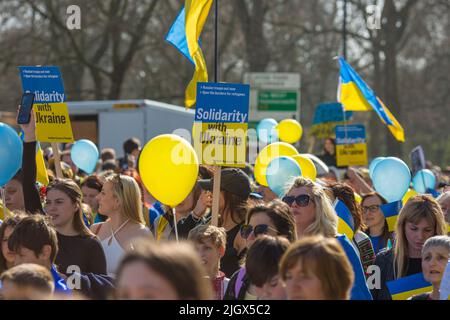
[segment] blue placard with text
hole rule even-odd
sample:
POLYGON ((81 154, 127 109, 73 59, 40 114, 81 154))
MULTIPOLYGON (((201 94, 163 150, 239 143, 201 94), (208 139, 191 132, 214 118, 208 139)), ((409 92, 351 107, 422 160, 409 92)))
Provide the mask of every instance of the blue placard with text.
POLYGON ((53 66, 21 66, 19 67, 22 84, 23 92, 30 92, 35 93, 35 103, 60 103, 66 101, 66 97, 61 73, 59 67, 53 66))

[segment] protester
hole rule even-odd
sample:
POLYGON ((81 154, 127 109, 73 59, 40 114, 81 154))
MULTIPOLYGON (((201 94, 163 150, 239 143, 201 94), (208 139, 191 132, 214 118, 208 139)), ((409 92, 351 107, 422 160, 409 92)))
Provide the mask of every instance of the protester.
POLYGON ((130 168, 136 168, 137 162, 136 164, 141 148, 141 143, 138 138, 134 137, 126 140, 123 145, 124 157, 119 159, 119 167, 122 171, 123 170, 130 168))
POLYGON ((209 225, 202 225, 193 229, 189 234, 188 239, 192 241, 204 267, 206 275, 211 281, 215 299, 218 300, 223 300, 229 281, 229 280, 221 270, 220 272, 220 260, 223 256, 225 252, 226 240, 226 234, 225 229, 209 225))
POLYGON ((81 189, 83 194, 83 202, 89 205, 92 210, 93 214, 93 223, 97 223, 105 221, 107 217, 102 215, 98 213, 98 206, 99 206, 97 198, 98 194, 102 191, 103 182, 95 175, 91 175, 84 180, 81 185, 81 189))
POLYGON ((150 230, 146 227, 142 212, 141 192, 137 183, 134 179, 128 176, 120 175, 116 175, 107 177, 101 192, 97 197, 99 204, 99 212, 109 218, 108 220, 92 225, 91 229, 100 239, 106 258, 107 272, 109 276, 114 276, 121 258, 125 252, 132 244, 134 238, 142 236, 149 239, 153 238, 150 230))
POLYGON ((212 294, 209 281, 203 276, 204 270, 200 262, 197 254, 191 245, 183 243, 149 243, 148 240, 136 242, 133 250, 128 251, 121 261, 117 271, 117 286, 116 295, 117 299, 134 300, 208 300, 212 298, 212 294))
POLYGON ((363 222, 366 227, 364 230, 369 236, 373 246, 375 254, 376 254, 388 246, 389 240, 393 245, 395 237, 393 232, 389 232, 388 224, 380 206, 388 203, 380 194, 373 192, 363 195, 362 199, 361 204, 363 215, 363 222))
POLYGON ((290 207, 296 223, 298 237, 300 240, 303 236, 320 235, 326 237, 338 239, 353 267, 355 281, 352 290, 351 300, 357 299, 371 300, 372 298, 367 286, 363 268, 356 250, 346 236, 337 234, 338 217, 333 208, 330 200, 323 187, 309 179, 298 177, 292 183, 283 199, 290 207))
POLYGON ((250 283, 254 285, 256 297, 261 300, 286 300, 286 292, 280 277, 279 276, 279 264, 283 255, 290 245, 290 241, 284 237, 262 236, 254 241, 249 250, 246 257, 246 262, 245 266, 250 283))
POLYGON ((34 115, 32 112, 29 124, 20 125, 25 134, 23 145, 24 149, 22 163, 23 176, 22 187, 23 188, 26 210, 31 213, 36 213, 47 214, 51 219, 53 225, 57 232, 59 246, 59 250, 55 262, 61 273, 67 273, 68 267, 74 265, 78 267, 81 273, 106 274, 106 261, 100 243, 85 224, 84 217, 82 210, 82 193, 80 188, 73 180, 67 179, 55 179, 47 188, 45 208, 43 209, 39 194, 35 186, 36 172, 36 163, 35 158, 36 142, 35 131, 36 125, 34 115))
POLYGON ((0 238, 2 242, 1 244, 0 265, 0 274, 14 266, 15 254, 10 249, 9 251, 8 242, 9 238, 13 231, 15 227, 23 218, 27 216, 24 212, 18 212, 10 217, 4 220, 0 227, 0 238))
POLYGON ((173 209, 164 205, 165 213, 156 218, 154 222, 154 231, 155 237, 158 242, 162 240, 173 240, 177 237, 175 235, 174 220, 174 210, 177 223, 181 220, 187 217, 196 207, 202 192, 200 185, 196 184, 190 194, 177 206, 173 209))
POLYGON ((422 251, 422 270, 425 280, 431 283, 433 288, 432 292, 418 295, 412 297, 411 300, 440 300, 440 286, 442 278, 448 262, 450 259, 450 237, 446 236, 435 236, 428 239, 424 244, 422 251))
MULTIPOLYGON (((450 191, 442 193, 437 199, 436 199, 440 206, 443 212, 447 225, 449 225, 450 227, 450 191)), ((450 229, 449 232, 450 234, 450 229)))
MULTIPOLYGON (((246 218, 246 224, 241 227, 241 237, 245 239, 247 249, 251 247, 255 240, 260 236, 267 235, 285 237, 289 242, 293 242, 297 239, 295 223, 289 208, 287 205, 279 200, 275 200, 265 205, 259 205, 249 208, 246 218)), ((253 300, 257 298, 256 287, 250 281, 247 275, 245 265, 233 274, 230 280, 230 284, 225 296, 226 300, 253 300)))
POLYGON ((327 138, 324 143, 323 154, 319 155, 319 159, 323 161, 326 165, 336 167, 336 150, 335 139, 331 138, 327 138))
POLYGON ((2 284, 1 293, 1 297, 5 300, 47 300, 51 299, 55 288, 52 275, 48 269, 40 265, 31 263, 29 264, 23 264, 16 266, 1 274, 0 279, 2 284))
MULTIPOLYGON (((224 227, 227 232, 227 242, 225 254, 221 262, 222 270, 227 276, 231 276, 235 271, 239 269, 239 262, 245 254, 246 245, 245 241, 240 235, 239 231, 244 222, 249 196, 251 192, 250 179, 242 170, 234 168, 227 168, 222 170, 221 177, 219 205, 219 226, 224 227)), ((195 213, 191 213, 185 220, 180 222, 182 228, 190 230, 198 224, 206 223, 195 213)), ((212 191, 214 179, 205 179, 197 181, 203 190, 212 191)), ((208 202, 201 197, 204 207, 200 208, 201 215, 205 213, 206 205, 204 205, 208 202)))
POLYGON ((354 274, 350 263, 346 254, 337 240, 332 238, 328 238, 319 235, 310 237, 304 237, 292 245, 282 257, 280 265, 280 274, 286 286, 286 292, 288 300, 349 300, 351 290, 354 280, 354 274))
POLYGON ((352 240, 352 243, 357 251, 365 272, 367 275, 367 268, 372 265, 375 259, 375 255, 371 240, 370 240, 369 236, 362 231, 365 227, 362 216, 361 208, 355 199, 354 190, 350 186, 340 183, 332 183, 334 184, 329 184, 332 200, 337 199, 343 202, 350 212, 352 216, 354 225, 354 236, 352 240))
POLYGON ((100 158, 102 162, 103 163, 109 160, 117 161, 116 160, 116 151, 112 148, 103 148, 101 151, 100 158))
POLYGON ((435 199, 428 195, 419 195, 410 198, 400 212, 396 227, 396 239, 393 249, 385 249, 376 255, 375 265, 379 267, 381 272, 381 288, 376 288, 372 289, 372 294, 375 300, 388 300, 392 299, 386 284, 389 281, 422 272, 421 254, 423 247, 425 241, 434 236, 446 234, 446 227, 442 211, 435 199))
MULTIPOLYGON (((6 184, 4 188, 5 196, 5 204, 7 208, 11 211, 18 210, 24 210, 25 208, 22 185, 23 175, 22 170, 19 170, 11 180, 6 184)), ((1 212, 0 216, 3 220, 7 218, 3 216, 3 212, 1 212)))
POLYGON ((55 291, 66 292, 72 291, 67 286, 62 276, 57 270, 55 265, 54 265, 58 250, 58 242, 56 232, 49 222, 47 217, 40 215, 32 215, 24 218, 17 224, 9 238, 8 243, 8 247, 10 251, 14 252, 15 256, 14 264, 15 266, 27 263, 33 263, 46 267, 51 273, 54 281, 55 291))

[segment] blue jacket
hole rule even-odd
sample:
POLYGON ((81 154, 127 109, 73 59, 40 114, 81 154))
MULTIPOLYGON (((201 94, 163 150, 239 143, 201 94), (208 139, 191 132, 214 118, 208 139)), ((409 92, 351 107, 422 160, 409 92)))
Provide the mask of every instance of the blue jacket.
POLYGON ((366 280, 361 262, 354 248, 347 237, 339 234, 336 238, 340 243, 344 250, 353 268, 354 274, 354 283, 353 287, 351 291, 351 300, 373 300, 372 296, 367 285, 366 280))
POLYGON ((65 293, 69 294, 72 292, 71 289, 69 289, 64 279, 61 278, 56 270, 55 266, 52 266, 52 267, 50 270, 54 280, 55 288, 55 292, 58 293, 65 293))

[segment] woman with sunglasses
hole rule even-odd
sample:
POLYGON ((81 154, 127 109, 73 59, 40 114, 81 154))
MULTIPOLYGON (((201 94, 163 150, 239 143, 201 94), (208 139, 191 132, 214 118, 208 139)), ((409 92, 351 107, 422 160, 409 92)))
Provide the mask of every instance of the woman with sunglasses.
POLYGON ((92 225, 91 229, 100 239, 106 258, 108 275, 114 277, 121 259, 127 249, 132 247, 132 243, 135 238, 142 237, 150 239, 153 237, 150 231, 145 225, 142 209, 141 194, 140 188, 134 178, 128 176, 115 174, 116 175, 108 177, 103 185, 101 193, 97 197, 99 205, 98 211, 109 218, 107 221, 92 225))
POLYGON ((347 255, 353 267, 355 281, 352 289, 351 300, 371 300, 372 298, 367 286, 363 268, 356 250, 349 240, 345 235, 339 235, 337 231, 338 217, 324 188, 318 184, 308 179, 301 177, 297 177, 292 183, 282 200, 289 205, 295 220, 297 231, 297 236, 299 239, 305 236, 320 235, 331 238, 335 238, 339 241, 347 255))
POLYGON ((385 200, 380 194, 373 192, 363 195, 362 199, 361 204, 363 215, 363 220, 366 227, 364 230, 369 236, 371 240, 375 254, 376 254, 388 246, 389 240, 393 245, 395 237, 394 233, 389 231, 388 225, 384 215, 381 209, 381 205, 387 204, 387 200, 385 200))
MULTIPOLYGON (((289 208, 287 205, 279 200, 275 200, 266 205, 258 205, 253 207, 248 210, 246 218, 246 224, 241 227, 240 232, 242 238, 246 240, 246 245, 249 249, 256 239, 264 235, 285 237, 290 243, 294 242, 297 238, 296 234, 295 223, 289 208)), ((224 300, 254 300, 257 296, 255 286, 251 284, 247 276, 245 267, 242 267, 234 273, 230 280, 225 296, 224 300)), ((262 265, 267 261, 261 261, 262 265)))
POLYGON ((391 300, 392 298, 386 284, 387 282, 422 272, 422 265, 421 256, 424 244, 426 240, 434 236, 441 235, 446 235, 446 227, 442 211, 439 205, 435 199, 428 195, 419 195, 410 198, 400 212, 396 227, 396 240, 392 249, 386 250, 382 250, 376 257, 375 264, 380 270, 381 279, 379 288, 372 289, 372 294, 375 300, 391 300))

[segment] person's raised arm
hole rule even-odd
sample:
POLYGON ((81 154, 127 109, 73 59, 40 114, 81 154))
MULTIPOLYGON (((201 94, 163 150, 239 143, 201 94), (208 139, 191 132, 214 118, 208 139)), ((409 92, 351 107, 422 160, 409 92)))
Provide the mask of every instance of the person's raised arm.
POLYGON ((36 134, 35 132, 36 128, 34 112, 31 112, 30 122, 27 124, 21 124, 20 126, 24 133, 22 166, 23 178, 22 184, 25 207, 26 211, 33 214, 38 213, 44 214, 38 190, 36 188, 36 148, 36 134))
POLYGON ((356 171, 353 167, 349 167, 347 171, 347 174, 351 182, 356 189, 355 191, 360 194, 365 194, 370 193, 375 191, 366 183, 366 182, 356 171))

